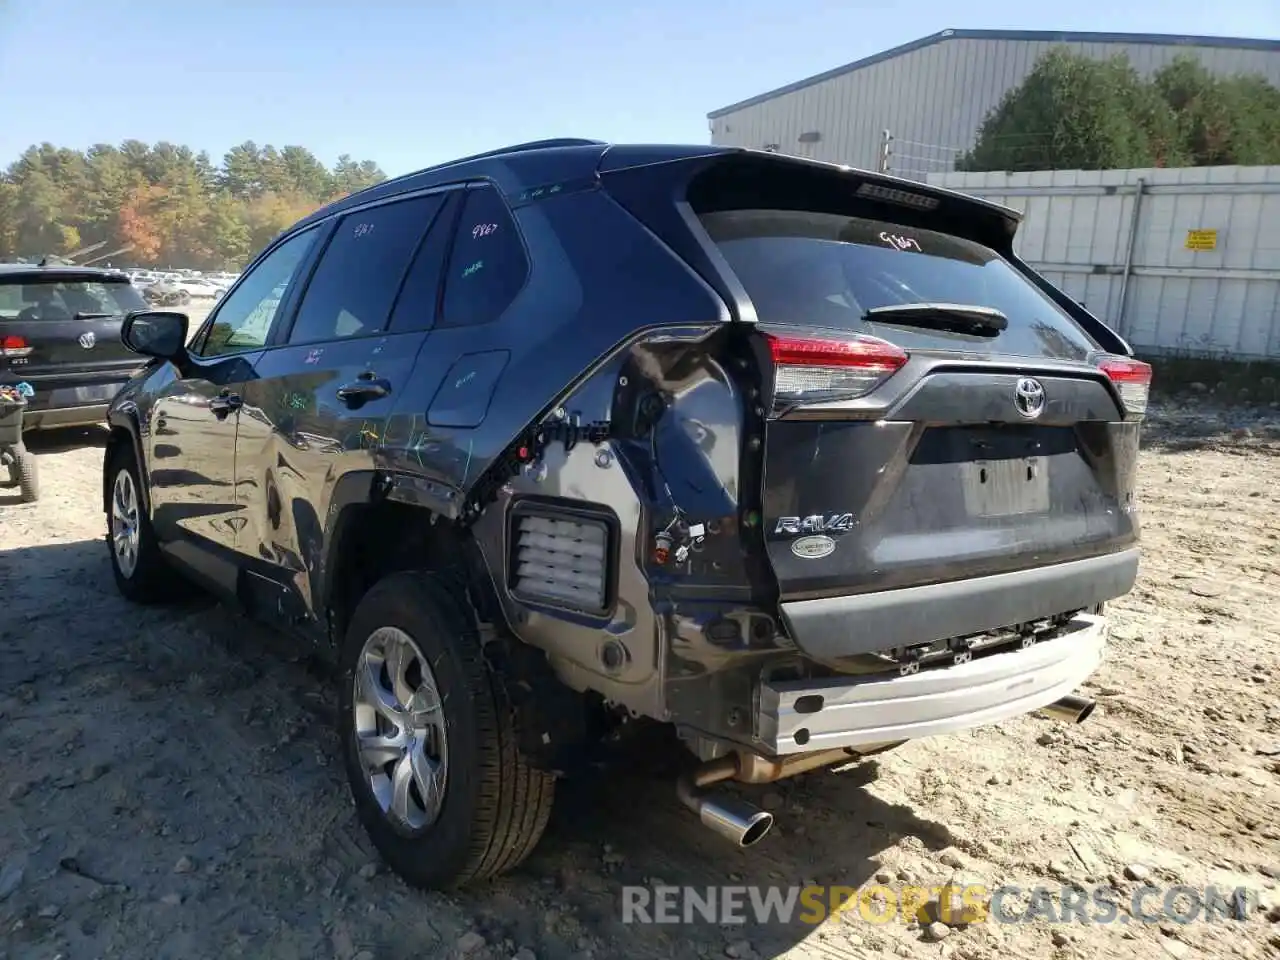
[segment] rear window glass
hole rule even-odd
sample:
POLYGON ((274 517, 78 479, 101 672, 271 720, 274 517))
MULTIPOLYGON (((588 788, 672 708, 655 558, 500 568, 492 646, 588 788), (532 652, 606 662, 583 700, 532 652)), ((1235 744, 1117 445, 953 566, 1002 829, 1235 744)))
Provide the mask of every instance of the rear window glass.
POLYGON ((845 215, 779 210, 737 210, 703 214, 702 223, 748 292, 761 322, 841 329, 881 337, 904 347, 1082 360, 1097 346, 1067 314, 997 253, 979 244, 946 234, 845 215), (995 337, 864 320, 869 309, 909 303, 939 303, 996 308, 1008 318, 1008 326, 995 337))
POLYGON ((146 303, 136 289, 124 282, 58 281, 16 282, 0 282, 0 319, 32 321, 39 320, 70 320, 85 314, 122 315, 130 311, 147 309, 146 303))

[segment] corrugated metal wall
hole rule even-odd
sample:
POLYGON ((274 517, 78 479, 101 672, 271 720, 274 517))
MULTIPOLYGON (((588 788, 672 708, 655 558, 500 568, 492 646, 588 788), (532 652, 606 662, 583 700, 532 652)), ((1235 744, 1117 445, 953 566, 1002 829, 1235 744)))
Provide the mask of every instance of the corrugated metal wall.
MULTIPOLYGON (((953 170, 955 156, 972 146, 980 123, 1006 92, 1020 83, 1043 54, 1058 44, 1047 41, 949 38, 748 106, 711 119, 712 144, 761 148, 774 143, 780 152, 875 169, 883 129, 891 130, 895 138, 892 172, 920 179, 929 173, 953 170), (800 135, 815 132, 822 138, 816 143, 801 142, 800 135)), ((1194 54, 1212 71, 1228 74, 1257 71, 1280 86, 1280 53, 1265 50, 1147 43, 1063 43, 1076 52, 1102 58, 1124 53, 1141 72, 1152 73, 1181 54, 1194 54)))
POLYGON ((1014 246, 1018 254, 1059 287, 1118 330, 1138 351, 1157 354, 1182 351, 1247 358, 1280 358, 1280 166, 1096 171, 1051 171, 1009 174, 999 172, 931 174, 928 181, 1022 210, 1025 216, 1014 246), (1189 231, 1216 231, 1214 249, 1189 249, 1189 231), (1132 215, 1142 181, 1136 226, 1132 215))

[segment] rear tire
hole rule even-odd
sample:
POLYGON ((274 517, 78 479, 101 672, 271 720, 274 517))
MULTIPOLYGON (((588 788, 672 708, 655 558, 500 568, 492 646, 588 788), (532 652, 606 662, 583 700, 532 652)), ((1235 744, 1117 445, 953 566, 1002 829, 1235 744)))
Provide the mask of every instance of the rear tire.
POLYGON ((13 450, 14 464, 13 468, 14 476, 20 491, 20 503, 30 503, 36 501, 39 496, 39 487, 38 468, 36 458, 22 443, 18 443, 13 450))
POLYGON ((487 879, 517 867, 533 850, 548 823, 554 796, 555 776, 533 768, 517 751, 513 716, 503 686, 485 659, 477 626, 463 595, 427 572, 394 573, 375 585, 357 605, 340 652, 338 729, 351 792, 359 818, 382 857, 406 882, 422 888, 451 889, 487 879), (394 783, 403 763, 407 799, 397 815, 394 783), (386 704, 404 699, 411 705, 402 714, 386 704), (385 653, 399 643, 405 653, 385 653), (416 745, 420 758, 409 762, 416 745), (383 748, 394 741, 408 746, 383 748))
POLYGON ((133 602, 143 604, 157 603, 175 597, 179 583, 176 575, 163 556, 142 499, 139 475, 135 455, 127 446, 121 446, 110 459, 107 471, 109 496, 106 540, 115 581, 120 593, 133 602), (129 526, 130 550, 123 549, 122 536, 126 533, 117 522, 123 518, 129 526), (132 490, 132 503, 127 502, 130 496, 132 490))

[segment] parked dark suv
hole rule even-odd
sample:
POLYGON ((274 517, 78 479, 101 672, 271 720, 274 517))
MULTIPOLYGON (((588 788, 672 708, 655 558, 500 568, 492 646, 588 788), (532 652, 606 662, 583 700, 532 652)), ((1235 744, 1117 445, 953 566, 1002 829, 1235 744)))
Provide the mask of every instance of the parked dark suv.
POLYGON ((143 602, 169 597, 174 570, 291 632, 338 664, 343 753, 356 807, 380 852, 403 877, 420 885, 454 886, 514 867, 532 850, 548 819, 555 779, 590 745, 639 717, 671 725, 701 762, 677 784, 680 797, 711 828, 744 846, 768 832, 769 813, 704 790, 717 781, 768 782, 932 736, 1039 710, 1078 720, 1093 706, 1070 693, 1097 668, 1106 638, 1102 604, 1131 590, 1138 564, 1134 473, 1151 372, 1113 331, 1030 270, 1011 252, 1018 214, 970 197, 890 177, 783 156, 717 147, 618 146, 567 139, 512 147, 388 181, 307 217, 262 252, 186 346, 184 315, 142 312, 126 321, 124 343, 156 361, 114 400, 103 492, 115 578, 126 596, 143 602))

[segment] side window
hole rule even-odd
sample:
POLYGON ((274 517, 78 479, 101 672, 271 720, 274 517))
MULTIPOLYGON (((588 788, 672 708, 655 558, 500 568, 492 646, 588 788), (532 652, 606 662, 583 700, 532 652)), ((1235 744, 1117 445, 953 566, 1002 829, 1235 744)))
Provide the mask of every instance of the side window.
POLYGON ((382 331, 413 254, 443 200, 439 195, 429 195, 351 213, 341 219, 307 286, 288 339, 293 345, 372 334, 382 331))
POLYGON ((435 325, 444 268, 462 195, 460 190, 447 194, 425 238, 414 257, 393 310, 388 332, 399 333, 426 330, 435 325))
POLYGON ((493 187, 468 191, 457 226, 454 243, 446 276, 441 326, 459 326, 489 323, 498 318, 509 305, 524 284, 528 270, 528 263, 515 221, 498 192, 493 187))
POLYGON ((276 247, 246 275, 242 283, 221 301, 210 327, 198 352, 202 356, 208 357, 265 346, 274 320, 289 285, 317 234, 316 228, 311 228, 288 239, 276 247))

